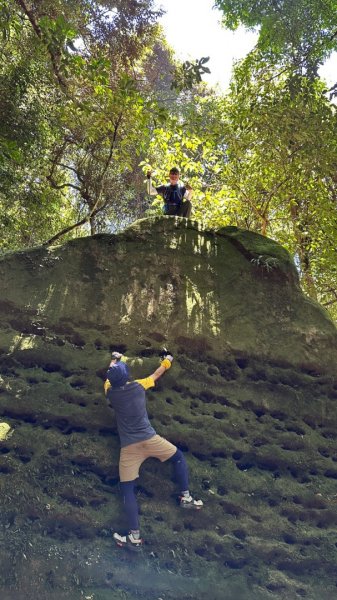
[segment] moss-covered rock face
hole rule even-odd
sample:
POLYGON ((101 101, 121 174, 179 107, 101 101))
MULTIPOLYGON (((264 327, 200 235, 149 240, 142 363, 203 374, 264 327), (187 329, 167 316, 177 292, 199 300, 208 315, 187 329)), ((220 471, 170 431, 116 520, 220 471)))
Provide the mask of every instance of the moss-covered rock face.
POLYGON ((259 600, 288 598, 329 599, 336 597, 337 453, 336 379, 337 331, 325 312, 301 293, 295 268, 285 250, 269 239, 231 227, 210 233, 183 219, 167 217, 139 221, 120 235, 80 239, 52 249, 41 248, 5 256, 0 260, 0 446, 1 526, 0 595, 8 600, 92 599, 201 600, 211 593, 213 599, 259 600), (112 546, 111 531, 126 529, 118 489, 118 440, 115 423, 105 404, 101 386, 112 348, 127 353, 133 377, 149 375, 157 365, 160 348, 165 345, 175 354, 174 366, 148 395, 148 409, 155 429, 183 449, 191 470, 191 490, 205 501, 205 510, 192 514, 181 511, 175 502, 176 489, 169 466, 150 459, 143 465, 138 490, 145 547, 141 556, 130 556, 112 546))

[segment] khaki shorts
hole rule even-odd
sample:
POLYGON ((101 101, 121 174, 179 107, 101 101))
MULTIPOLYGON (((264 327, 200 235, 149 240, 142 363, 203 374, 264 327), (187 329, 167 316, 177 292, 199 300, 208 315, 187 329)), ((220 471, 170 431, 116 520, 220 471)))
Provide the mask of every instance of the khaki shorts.
POLYGON ((162 462, 166 461, 174 455, 178 448, 165 439, 158 435, 154 435, 153 437, 147 440, 135 443, 122 448, 120 454, 119 469, 120 481, 123 482, 132 481, 139 476, 139 469, 141 465, 147 458, 152 457, 157 458, 162 462))

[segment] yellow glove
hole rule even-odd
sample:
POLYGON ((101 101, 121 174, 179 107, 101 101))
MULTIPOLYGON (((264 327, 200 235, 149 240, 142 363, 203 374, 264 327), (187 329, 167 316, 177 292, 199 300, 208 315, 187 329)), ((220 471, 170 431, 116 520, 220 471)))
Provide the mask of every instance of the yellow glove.
POLYGON ((164 367, 166 370, 170 368, 173 358, 174 357, 168 356, 160 363, 160 366, 164 367))

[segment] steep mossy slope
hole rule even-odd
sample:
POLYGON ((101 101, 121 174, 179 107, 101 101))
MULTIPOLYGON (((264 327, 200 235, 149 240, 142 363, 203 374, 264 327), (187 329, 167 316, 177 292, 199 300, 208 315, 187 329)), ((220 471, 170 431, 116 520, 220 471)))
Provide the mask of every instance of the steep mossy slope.
POLYGON ((301 293, 295 268, 286 251, 272 240, 232 227, 215 232, 201 231, 195 223, 178 218, 166 217, 139 221, 122 234, 81 239, 51 249, 40 248, 4 256, 0 261, 0 418, 12 431, 0 430, 1 541, 0 554, 0 587, 3 600, 147 599, 179 600, 211 598, 225 600, 297 599, 328 600, 336 596, 337 520, 337 385, 336 378, 337 332, 327 313, 301 293), (164 344, 175 354, 174 366, 159 382, 156 389, 148 394, 148 409, 155 429, 183 449, 191 470, 191 489, 206 502, 203 512, 187 514, 175 504, 176 488, 168 465, 150 459, 143 465, 138 491, 145 545, 142 555, 131 556, 114 548, 110 532, 126 528, 118 490, 118 439, 113 415, 108 411, 101 388, 112 348, 126 353, 134 377, 150 374, 158 364, 158 352, 164 344))

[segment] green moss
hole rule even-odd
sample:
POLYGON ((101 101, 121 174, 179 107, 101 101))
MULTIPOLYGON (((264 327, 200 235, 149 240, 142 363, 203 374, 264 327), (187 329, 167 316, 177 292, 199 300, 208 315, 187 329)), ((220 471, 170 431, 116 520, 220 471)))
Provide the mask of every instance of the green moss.
POLYGON ((52 249, 35 249, 0 258, 2 297, 0 305, 0 418, 14 430, 12 436, 0 442, 1 542, 11 560, 3 559, 1 593, 10 600, 13 589, 28 600, 37 598, 72 600, 92 595, 94 600, 109 598, 201 600, 212 592, 212 599, 296 598, 304 590, 310 600, 332 598, 335 590, 333 554, 335 530, 336 432, 335 401, 336 330, 321 309, 301 294, 290 256, 272 240, 233 228, 210 233, 183 219, 159 218, 139 221, 121 235, 80 239, 52 249), (141 560, 118 551, 111 540, 112 531, 127 527, 118 487, 119 444, 114 417, 108 410, 101 390, 111 350, 118 348, 127 354, 133 378, 151 374, 159 364, 159 350, 165 344, 176 356, 172 368, 148 394, 148 409, 156 431, 182 448, 190 468, 190 488, 206 505, 197 515, 182 511, 176 503, 177 488, 170 465, 151 459, 142 466, 138 489, 143 534, 146 542, 141 560), (274 257, 280 262, 270 272, 251 261, 257 256, 274 257))

